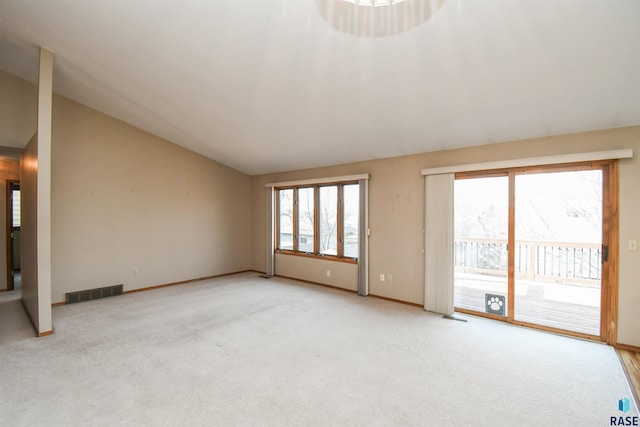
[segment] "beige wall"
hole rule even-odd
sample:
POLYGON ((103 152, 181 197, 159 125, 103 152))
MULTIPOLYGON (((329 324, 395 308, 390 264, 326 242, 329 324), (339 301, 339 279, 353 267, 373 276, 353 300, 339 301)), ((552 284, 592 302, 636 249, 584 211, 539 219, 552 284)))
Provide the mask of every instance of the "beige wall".
POLYGON ((340 262, 286 255, 276 254, 275 258, 276 274, 285 277, 289 277, 337 287, 350 290, 357 291, 358 268, 356 264, 340 262))
POLYGON ((635 127, 635 135, 629 137, 633 141, 634 159, 620 160, 620 200, 619 204, 620 214, 620 268, 618 330, 618 342, 631 345, 640 346, 640 295, 640 251, 628 251, 628 240, 640 240, 640 191, 638 187, 640 183, 640 128, 635 127))
POLYGON ((22 299, 25 307, 35 327, 39 324, 38 286, 37 263, 37 144, 38 146, 37 135, 34 135, 22 154, 20 165, 21 197, 21 250, 22 272, 22 299))
POLYGON ((22 297, 23 302, 38 334, 45 335, 52 332, 51 290, 51 181, 50 177, 51 165, 51 128, 53 77, 53 56, 51 52, 41 48, 40 53, 38 85, 37 90, 37 131, 22 153, 20 166, 21 188, 21 229, 22 297))
POLYGON ((54 303, 64 301, 66 292, 119 284, 128 290, 250 269, 250 178, 246 175, 58 95, 54 95, 53 112, 52 199, 52 299, 54 303))
MULTIPOLYGON (((640 318, 637 313, 640 306, 640 252, 627 251, 627 239, 640 239, 640 192, 636 189, 640 180, 640 126, 552 137, 429 153, 307 170, 252 177, 253 216, 252 221, 252 264, 254 269, 264 272, 265 232, 265 197, 264 184, 271 182, 317 178, 364 173, 370 173, 369 214, 371 232, 370 245, 370 294, 421 304, 424 298, 423 247, 424 182, 420 170, 424 168, 581 152, 628 148, 634 148, 636 157, 620 161, 620 237, 621 243, 618 341, 622 343, 640 346, 640 318), (393 282, 379 282, 380 273, 393 274, 393 282)), ((319 268, 315 276, 304 279, 324 283, 328 282, 319 268)), ((290 258, 286 268, 290 271, 296 258, 290 258)), ((280 274, 277 263, 275 273, 280 274)), ((337 279, 331 284, 339 285, 337 279)))
POLYGON ((19 161, 0 159, 0 290, 7 289, 7 247, 6 243, 7 235, 6 230, 7 232, 7 181, 12 181, 19 180, 20 175, 19 161))
POLYGON ((0 69, 0 147, 14 147, 23 148, 36 131, 37 109, 37 86, 31 83, 14 76, 0 69))
MULTIPOLYGON (((122 283, 127 290, 250 269, 250 180, 248 176, 62 97, 54 94, 52 165, 52 301, 62 302, 65 292, 122 283)), ((37 86, 0 70, 0 139, 0 144, 23 146, 36 130, 37 86)), ((34 139, 26 156, 26 164, 37 165, 37 143, 34 139)), ((22 167, 28 193, 30 178, 37 179, 36 170, 22 167)), ((26 296, 29 304, 37 305, 37 297, 27 283, 26 296)), ((35 267, 36 254, 27 243, 26 252, 35 267)), ((31 208, 27 198, 27 216, 36 214, 34 198, 31 208)), ((26 272, 26 281, 37 280, 37 275, 26 272)), ((37 325, 37 315, 31 313, 37 325)))
MULTIPOLYGON (((21 149, 29 142, 36 132, 37 122, 37 107, 38 91, 37 86, 4 71, 0 70, 0 155, 7 153, 6 147, 13 147, 15 150, 8 150, 14 155, 16 150, 21 149)), ((6 289, 6 246, 5 242, 6 232, 6 180, 18 180, 20 172, 18 155, 15 160, 7 159, 0 159, 0 219, 0 257, 0 289, 6 289)))

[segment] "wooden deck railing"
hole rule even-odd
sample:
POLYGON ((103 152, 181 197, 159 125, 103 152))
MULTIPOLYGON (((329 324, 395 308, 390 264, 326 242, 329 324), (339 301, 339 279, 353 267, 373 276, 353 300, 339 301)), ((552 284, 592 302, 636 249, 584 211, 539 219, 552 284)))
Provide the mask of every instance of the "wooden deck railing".
MULTIPOLYGON (((599 285, 601 278, 601 245, 596 243, 551 242, 547 241, 516 241, 515 254, 515 272, 517 278, 534 281, 547 281, 593 285, 599 285)), ((500 239, 455 238, 455 270, 461 272, 502 276, 506 276, 508 267, 507 254, 507 241, 500 239)))

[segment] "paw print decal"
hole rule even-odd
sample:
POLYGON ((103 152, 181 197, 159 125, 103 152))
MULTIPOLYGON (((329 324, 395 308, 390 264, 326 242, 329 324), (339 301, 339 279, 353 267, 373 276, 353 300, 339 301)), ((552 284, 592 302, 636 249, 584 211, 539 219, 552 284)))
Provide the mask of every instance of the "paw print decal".
POLYGON ((487 304, 493 312, 494 311, 499 311, 501 310, 503 305, 503 301, 500 299, 496 297, 492 297, 488 299, 487 304))
POLYGON ((497 294, 491 294, 487 293, 485 296, 485 310, 487 313, 500 315, 504 317, 505 313, 506 306, 505 296, 497 294))

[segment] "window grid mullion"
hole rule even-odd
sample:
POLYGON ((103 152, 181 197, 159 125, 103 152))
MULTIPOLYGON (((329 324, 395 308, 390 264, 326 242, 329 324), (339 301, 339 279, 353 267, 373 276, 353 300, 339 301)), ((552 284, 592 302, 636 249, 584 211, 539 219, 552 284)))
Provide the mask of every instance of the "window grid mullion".
POLYGON ((281 247, 281 241, 280 237, 281 231, 281 224, 280 209, 281 205, 280 200, 281 195, 280 194, 281 190, 277 190, 275 200, 275 214, 273 219, 275 223, 276 227, 275 238, 275 246, 274 250, 279 250, 281 247))
POLYGON ((341 258, 344 253, 344 202, 344 185, 339 183, 338 187, 337 220, 337 256, 341 258))
POLYGON ((293 245, 292 247, 294 252, 299 252, 298 238, 299 232, 298 225, 299 227, 298 220, 298 189, 296 186, 293 190, 293 245))
POLYGON ((319 221, 320 210, 319 207, 319 186, 314 186, 314 243, 314 254, 318 255, 320 251, 319 232, 320 232, 319 221))

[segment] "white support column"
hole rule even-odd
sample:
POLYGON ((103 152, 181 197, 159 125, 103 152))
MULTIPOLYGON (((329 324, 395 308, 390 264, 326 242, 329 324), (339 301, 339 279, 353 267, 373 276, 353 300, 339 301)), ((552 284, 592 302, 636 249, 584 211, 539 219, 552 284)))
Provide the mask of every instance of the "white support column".
POLYGON ((51 288, 51 151, 52 117, 53 71, 53 53, 42 47, 40 51, 39 72, 37 128, 38 141, 37 150, 38 165, 37 180, 37 271, 38 293, 38 334, 46 334, 52 331, 51 288))

